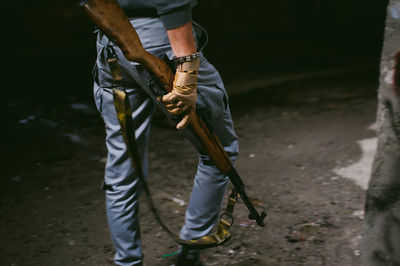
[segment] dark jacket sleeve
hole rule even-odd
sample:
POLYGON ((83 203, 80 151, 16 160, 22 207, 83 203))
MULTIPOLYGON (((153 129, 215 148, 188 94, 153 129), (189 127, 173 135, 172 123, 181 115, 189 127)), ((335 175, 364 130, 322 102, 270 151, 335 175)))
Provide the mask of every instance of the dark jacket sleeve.
POLYGON ((176 28, 185 24, 192 20, 192 15, 191 8, 197 4, 196 0, 154 0, 157 11, 159 16, 164 25, 167 30, 171 29, 176 28))

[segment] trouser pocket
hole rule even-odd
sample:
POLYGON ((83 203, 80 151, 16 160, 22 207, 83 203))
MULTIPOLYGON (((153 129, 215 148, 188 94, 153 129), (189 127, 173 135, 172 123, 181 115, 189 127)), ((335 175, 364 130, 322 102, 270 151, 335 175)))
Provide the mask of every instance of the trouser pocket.
POLYGON ((102 109, 103 95, 103 89, 99 86, 97 82, 94 82, 94 87, 93 91, 95 104, 97 108, 97 110, 101 113, 102 113, 102 109))
POLYGON ((221 84, 215 83, 217 84, 203 85, 198 86, 198 97, 197 106, 198 110, 207 120, 212 121, 220 116, 226 111, 227 107, 228 100, 223 88, 221 88, 221 84))
POLYGON ((207 119, 211 121, 220 116, 228 109, 228 96, 226 92, 220 75, 216 69, 201 55, 201 62, 199 71, 198 84, 197 90, 198 94, 197 107, 200 113, 205 114, 207 119))

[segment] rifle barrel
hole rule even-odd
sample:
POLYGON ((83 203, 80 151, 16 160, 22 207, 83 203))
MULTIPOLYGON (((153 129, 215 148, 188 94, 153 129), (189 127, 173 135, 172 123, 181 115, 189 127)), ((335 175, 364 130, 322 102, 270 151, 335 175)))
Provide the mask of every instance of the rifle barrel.
POLYGON ((265 225, 263 221, 267 214, 264 212, 261 213, 261 215, 259 214, 245 192, 245 186, 242 180, 234 167, 232 165, 232 168, 226 173, 227 175, 230 179, 235 188, 235 189, 242 199, 248 209, 250 213, 249 218, 256 221, 259 226, 263 226, 265 225))

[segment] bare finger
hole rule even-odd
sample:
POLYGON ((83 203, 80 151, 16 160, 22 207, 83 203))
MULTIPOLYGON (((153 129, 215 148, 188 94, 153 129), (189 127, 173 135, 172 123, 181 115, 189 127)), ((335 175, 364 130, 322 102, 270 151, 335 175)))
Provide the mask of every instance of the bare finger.
POLYGON ((175 127, 179 130, 183 129, 190 123, 191 119, 191 113, 190 113, 186 115, 182 118, 182 120, 178 123, 179 124, 175 127))
POLYGON ((184 111, 180 108, 177 108, 173 109, 167 110, 170 114, 177 115, 184 113, 182 112, 184 111))

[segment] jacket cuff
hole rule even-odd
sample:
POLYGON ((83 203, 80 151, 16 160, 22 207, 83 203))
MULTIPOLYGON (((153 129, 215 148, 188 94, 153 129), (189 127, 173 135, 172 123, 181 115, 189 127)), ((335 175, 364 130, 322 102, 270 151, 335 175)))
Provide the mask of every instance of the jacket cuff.
POLYGON ((192 16, 191 5, 189 4, 184 6, 166 13, 162 14, 160 14, 160 18, 163 23, 164 27, 168 30, 182 26, 188 22, 192 20, 192 16))

